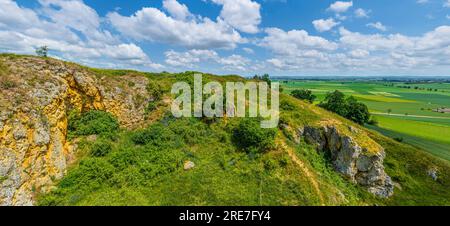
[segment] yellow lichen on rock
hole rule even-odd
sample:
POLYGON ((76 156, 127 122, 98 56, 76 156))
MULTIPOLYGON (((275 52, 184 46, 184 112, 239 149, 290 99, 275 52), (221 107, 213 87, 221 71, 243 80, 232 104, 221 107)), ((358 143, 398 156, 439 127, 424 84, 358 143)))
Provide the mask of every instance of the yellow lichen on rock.
POLYGON ((41 191, 47 191, 52 188, 54 181, 63 177, 66 172, 67 166, 74 161, 76 149, 67 139, 68 127, 68 112, 75 109, 81 112, 89 110, 105 110, 115 115, 123 127, 130 128, 143 121, 145 113, 145 104, 152 100, 145 88, 148 82, 145 77, 125 77, 118 79, 107 77, 100 79, 85 69, 78 66, 51 59, 45 59, 34 57, 20 57, 16 58, 0 57, 1 64, 8 68, 8 74, 4 76, 19 85, 12 90, 0 90, 0 99, 3 103, 0 107, 0 179, 0 205, 32 205, 35 194, 41 191), (137 85, 128 89, 119 89, 123 84, 127 84, 130 80, 137 85), (132 97, 138 95, 142 97, 142 103, 137 103, 132 97))

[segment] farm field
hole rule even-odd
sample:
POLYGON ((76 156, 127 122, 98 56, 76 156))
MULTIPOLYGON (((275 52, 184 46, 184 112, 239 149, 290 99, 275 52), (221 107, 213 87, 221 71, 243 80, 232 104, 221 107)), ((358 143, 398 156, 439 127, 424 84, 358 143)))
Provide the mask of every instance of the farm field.
POLYGON ((367 126, 370 128, 390 137, 403 140, 403 142, 416 146, 430 153, 442 158, 450 161, 450 113, 440 113, 432 110, 439 108, 450 108, 450 83, 440 83, 414 84, 398 82, 354 81, 327 81, 289 80, 287 81, 280 81, 283 88, 283 92, 290 93, 296 89, 310 89, 317 97, 316 104, 324 100, 327 93, 335 90, 339 90, 347 95, 351 95, 368 106, 375 119, 379 122, 377 126, 367 126))

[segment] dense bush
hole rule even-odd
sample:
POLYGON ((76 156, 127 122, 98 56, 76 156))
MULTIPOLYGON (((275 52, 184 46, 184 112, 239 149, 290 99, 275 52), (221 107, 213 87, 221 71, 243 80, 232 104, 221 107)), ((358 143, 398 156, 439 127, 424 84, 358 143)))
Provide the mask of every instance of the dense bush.
POLYGON ((312 94, 312 91, 308 90, 300 89, 302 90, 295 90, 290 94, 293 96, 298 99, 305 100, 311 103, 313 103, 316 98, 316 96, 312 94))
POLYGON ((368 124, 370 125, 377 126, 379 123, 377 119, 373 117, 369 120, 368 124))
POLYGON ((146 88, 151 97, 155 100, 153 101, 158 101, 162 98, 163 94, 163 90, 161 86, 161 85, 156 82, 152 80, 149 80, 149 82, 146 88))
POLYGON ((112 146, 110 143, 106 142, 97 142, 92 145, 90 154, 94 157, 103 157, 110 153, 112 150, 112 146))
POLYGON ((95 135, 106 134, 115 132, 119 129, 119 125, 118 121, 112 114, 102 111, 92 110, 94 111, 90 111, 83 113, 79 114, 78 112, 72 112, 69 114, 68 125, 69 135, 74 136, 95 135))
POLYGON ((137 145, 152 145, 160 147, 161 146, 167 146, 172 144, 172 143, 181 140, 177 137, 176 137, 174 132, 165 126, 161 124, 155 124, 146 129, 135 132, 131 135, 131 140, 137 145))
POLYGON ((253 118, 243 118, 233 132, 233 141, 238 147, 251 152, 263 152, 268 150, 274 146, 276 134, 277 134, 277 129, 267 129, 261 128, 260 122, 261 121, 253 118))
POLYGON ((324 102, 318 105, 325 109, 338 114, 357 123, 362 125, 369 122, 370 118, 370 114, 367 106, 363 103, 359 102, 352 96, 346 98, 342 92, 335 90, 337 91, 327 94, 324 102))
POLYGON ((82 160, 77 168, 69 172, 60 183, 59 186, 62 188, 66 188, 70 187, 74 188, 83 187, 88 187, 94 189, 100 186, 106 182, 113 176, 114 172, 114 167, 105 160, 101 158, 87 158, 82 160))

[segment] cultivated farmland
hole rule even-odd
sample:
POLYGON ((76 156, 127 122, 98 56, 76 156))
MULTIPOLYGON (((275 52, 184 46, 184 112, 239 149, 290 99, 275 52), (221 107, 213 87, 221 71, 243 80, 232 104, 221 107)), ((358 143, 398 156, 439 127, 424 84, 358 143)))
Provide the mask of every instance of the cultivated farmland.
POLYGON ((450 113, 442 113, 434 111, 439 108, 450 109, 450 83, 415 83, 372 81, 333 81, 289 80, 282 80, 281 82, 284 92, 289 93, 297 89, 310 89, 317 97, 316 104, 322 101, 327 93, 335 90, 339 90, 347 95, 352 95, 367 105, 374 118, 378 121, 378 126, 368 126, 368 127, 400 141, 419 147, 424 150, 444 159, 450 160, 450 113))

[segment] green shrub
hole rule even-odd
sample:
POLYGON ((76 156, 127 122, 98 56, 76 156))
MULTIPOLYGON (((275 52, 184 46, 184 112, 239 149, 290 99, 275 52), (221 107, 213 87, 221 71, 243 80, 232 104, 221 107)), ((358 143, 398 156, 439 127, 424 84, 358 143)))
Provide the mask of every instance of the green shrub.
POLYGON ((136 149, 128 148, 123 148, 118 151, 113 153, 112 152, 109 162, 110 163, 117 169, 121 170, 125 169, 130 166, 136 165, 138 162, 140 158, 139 157, 139 153, 136 149))
POLYGON ((261 128, 260 124, 260 120, 253 118, 245 118, 240 121, 238 126, 234 129, 233 134, 233 141, 238 147, 248 151, 264 152, 273 147, 274 147, 275 139, 277 133, 277 129, 267 129, 261 128))
POLYGON ((97 142, 92 145, 90 155, 94 157, 103 157, 107 155, 112 151, 112 147, 110 143, 106 142, 97 142))
POLYGON ((139 145, 153 145, 159 147, 171 147, 176 146, 182 141, 175 134, 175 133, 165 126, 160 123, 153 125, 146 129, 135 132, 131 135, 131 139, 134 144, 139 145))
POLYGON ((163 90, 160 84, 152 80, 149 80, 149 82, 146 88, 151 97, 153 97, 154 101, 160 101, 163 95, 163 90))
POLYGON ((16 87, 16 84, 14 82, 10 81, 2 81, 0 84, 0 88, 5 89, 10 89, 16 87))
POLYGON ((145 110, 147 113, 150 112, 151 112, 157 109, 159 105, 157 102, 152 101, 150 102, 149 102, 145 110))
POLYGON ((297 108, 294 104, 289 102, 285 100, 282 100, 280 103, 280 108, 283 110, 288 111, 292 111, 297 110, 297 108))
POLYGON ((311 103, 313 103, 316 98, 316 96, 312 94, 312 91, 303 89, 299 90, 295 90, 290 94, 293 96, 298 99, 305 100, 311 103))
POLYGON ((62 180, 59 185, 61 188, 76 187, 87 187, 93 189, 99 187, 106 182, 113 176, 114 172, 114 167, 105 160, 98 158, 88 158, 81 161, 78 167, 71 171, 62 180))
POLYGON ((369 121, 368 124, 370 125, 377 126, 379 123, 377 119, 372 117, 369 121))
POLYGON ((69 115, 69 120, 68 127, 70 136, 76 136, 95 135, 106 134, 115 132, 119 129, 119 125, 118 121, 112 114, 102 111, 93 110, 85 113, 80 114, 76 112, 71 112, 69 115))

